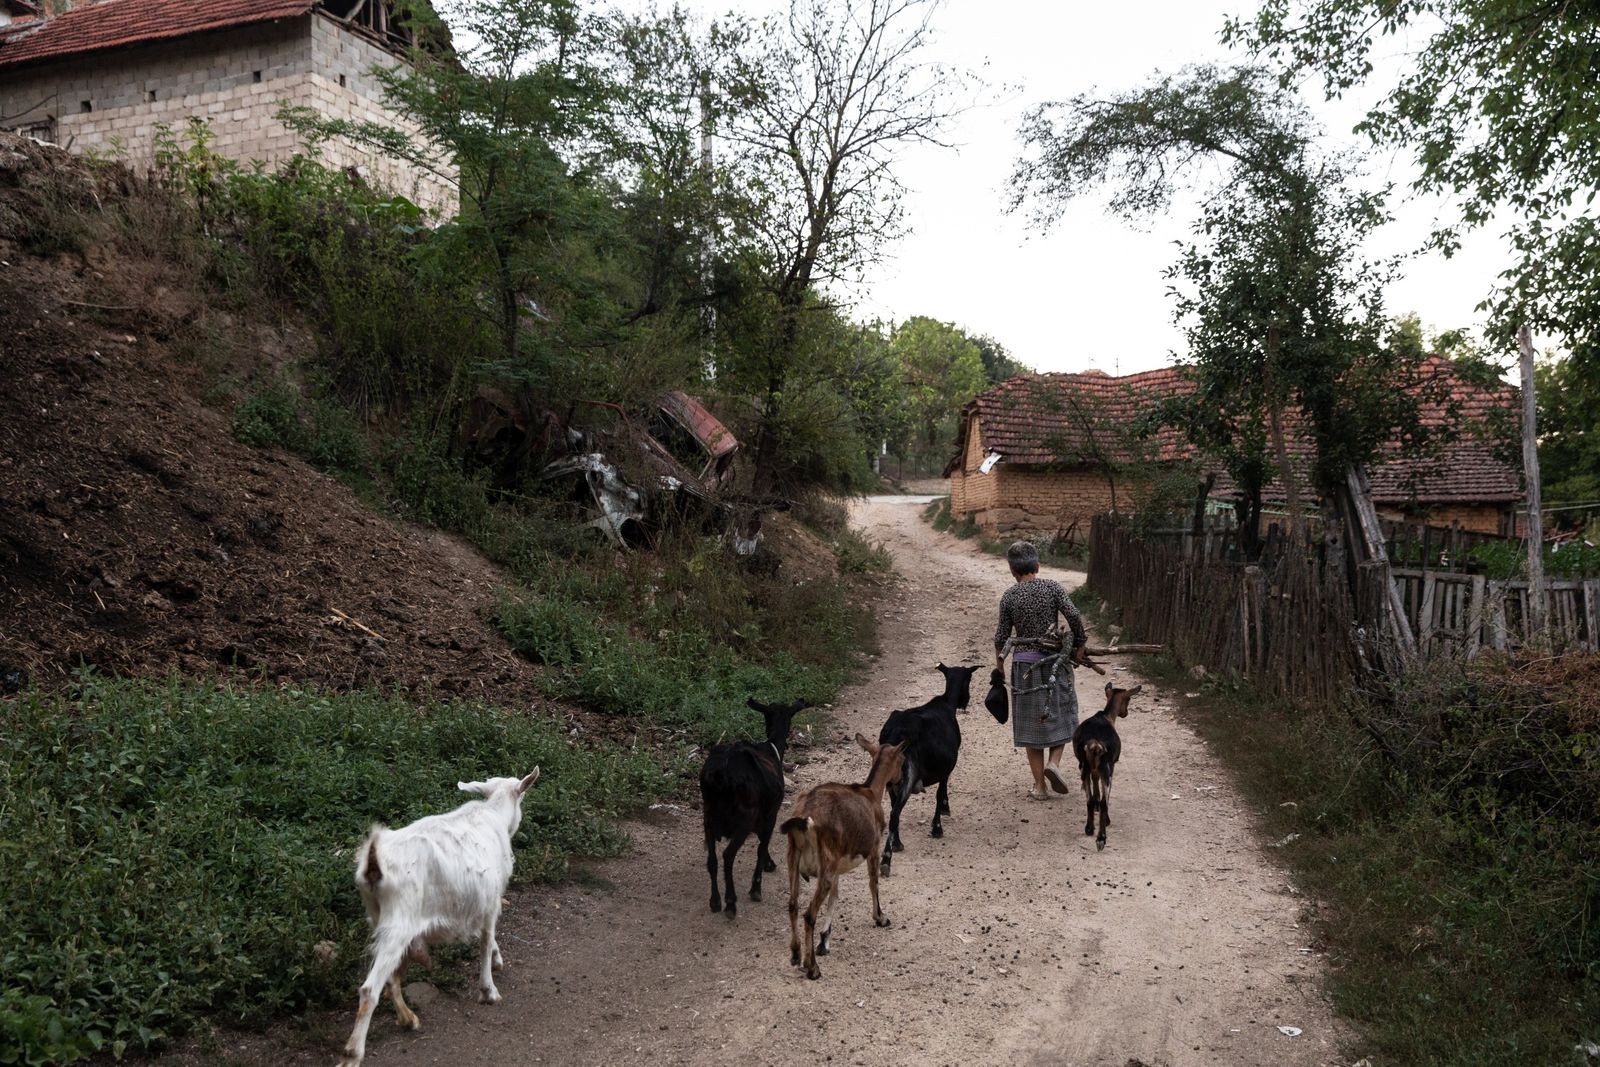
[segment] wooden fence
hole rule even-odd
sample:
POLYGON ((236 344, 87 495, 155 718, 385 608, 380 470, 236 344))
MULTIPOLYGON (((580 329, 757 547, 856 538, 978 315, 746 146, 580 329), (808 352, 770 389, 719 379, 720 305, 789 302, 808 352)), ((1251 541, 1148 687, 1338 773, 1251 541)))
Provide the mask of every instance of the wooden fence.
MULTIPOLYGON (((1416 641, 1418 656, 1473 655, 1484 649, 1509 650, 1526 643, 1530 584, 1446 571, 1394 569, 1383 563, 1363 564, 1353 594, 1343 574, 1325 565, 1318 549, 1280 540, 1256 564, 1228 560, 1223 528, 1198 537, 1178 531, 1139 531, 1106 515, 1093 522, 1088 585, 1108 600, 1136 639, 1167 644, 1182 665, 1202 665, 1210 672, 1248 677, 1267 694, 1297 701, 1335 700, 1385 655, 1380 633, 1386 595, 1382 584, 1393 580, 1416 641)), ((1547 580, 1550 641, 1557 647, 1600 650, 1600 580, 1547 580)))

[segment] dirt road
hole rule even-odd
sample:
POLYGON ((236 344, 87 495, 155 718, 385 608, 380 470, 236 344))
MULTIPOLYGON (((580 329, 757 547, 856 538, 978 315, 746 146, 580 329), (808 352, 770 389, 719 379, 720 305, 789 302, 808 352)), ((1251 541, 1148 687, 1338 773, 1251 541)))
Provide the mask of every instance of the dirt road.
MULTIPOLYGON (((1253 830, 1253 817, 1197 738, 1173 717, 1169 695, 1146 686, 1127 720, 1109 846, 1099 854, 1082 832, 1083 806, 1077 793, 1045 803, 1029 801, 1025 767, 1009 736, 980 706, 986 671, 976 682, 943 840, 929 838, 932 793, 912 799, 903 831, 907 846, 882 890, 892 928, 872 926, 864 868, 843 880, 832 954, 822 959, 822 980, 808 983, 789 962, 782 848, 761 904, 742 901, 737 922, 709 912, 698 812, 667 810, 635 829, 635 853, 594 866, 589 881, 515 896, 500 929, 506 962, 499 1006, 480 1007, 465 994, 424 997, 421 1034, 400 1034, 386 1008, 375 1023, 369 1064, 530 1064, 1011 1064, 1176 1067, 1193 1064, 1305 1065, 1338 1063, 1340 1032, 1320 991, 1319 961, 1297 921, 1301 903, 1253 830)), ((889 709, 919 703, 940 689, 934 664, 988 663, 996 600, 1009 581, 1003 562, 925 526, 911 500, 882 497, 857 506, 855 520, 870 538, 887 543, 904 577, 882 604, 882 655, 866 678, 841 696, 829 734, 876 733, 889 709)), ((868 761, 856 747, 838 742, 797 772, 799 784, 863 778, 868 761)), ((1102 678, 1079 671, 1080 702, 1090 713, 1103 705, 1102 678)), ((743 897, 755 851, 748 843, 735 869, 743 897)), ((1075 586, 1082 574, 1046 572, 1075 586)))

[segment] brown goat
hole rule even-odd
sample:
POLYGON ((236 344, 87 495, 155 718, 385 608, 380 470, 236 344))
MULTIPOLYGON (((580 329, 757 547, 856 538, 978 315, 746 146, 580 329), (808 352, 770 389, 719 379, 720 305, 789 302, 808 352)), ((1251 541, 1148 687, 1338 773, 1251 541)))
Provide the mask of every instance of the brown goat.
POLYGON ((803 967, 808 979, 820 978, 815 956, 827 954, 839 876, 866 861, 875 923, 879 928, 891 925, 879 902, 880 844, 887 826, 882 804, 885 790, 898 783, 904 766, 904 744, 877 745, 858 732, 855 741, 874 758, 864 784, 823 783, 797 796, 790 817, 778 828, 788 837, 789 913, 791 932, 791 964, 802 964, 797 922, 800 878, 818 880, 805 915, 807 941, 803 967), (818 910, 827 910, 818 945, 817 939, 818 910))

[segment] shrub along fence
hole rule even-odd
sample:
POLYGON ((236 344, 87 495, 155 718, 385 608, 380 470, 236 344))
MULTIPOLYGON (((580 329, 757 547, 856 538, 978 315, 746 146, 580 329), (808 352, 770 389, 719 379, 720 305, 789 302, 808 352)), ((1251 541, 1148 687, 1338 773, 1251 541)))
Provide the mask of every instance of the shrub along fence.
MULTIPOLYGON (((1357 681, 1358 673, 1377 667, 1390 651, 1381 644, 1388 581, 1393 581, 1420 656, 1473 655, 1484 649, 1510 650, 1528 641, 1530 583, 1448 571, 1397 569, 1380 562, 1362 564, 1353 594, 1340 571, 1327 565, 1319 548, 1271 536, 1259 563, 1228 560, 1229 530, 1209 527, 1198 533, 1138 530, 1108 515, 1094 520, 1088 584, 1118 608, 1124 623, 1139 639, 1166 644, 1181 663, 1249 678, 1267 694, 1295 701, 1323 701, 1340 697, 1357 681)), ((1547 579, 1548 640, 1554 647, 1600 651, 1600 579, 1547 579)))

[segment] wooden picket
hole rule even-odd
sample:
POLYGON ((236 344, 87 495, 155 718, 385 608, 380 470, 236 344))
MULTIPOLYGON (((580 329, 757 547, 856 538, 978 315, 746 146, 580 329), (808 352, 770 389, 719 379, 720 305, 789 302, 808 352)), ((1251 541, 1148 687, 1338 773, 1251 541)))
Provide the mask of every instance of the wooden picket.
MULTIPOLYGON (((1248 677, 1267 693, 1297 702, 1337 699, 1383 656, 1386 619, 1398 618, 1385 586, 1392 581, 1422 657, 1475 655, 1485 650, 1510 651, 1528 642, 1529 583, 1449 570, 1393 568, 1385 560, 1361 565, 1353 594, 1343 575, 1325 565, 1319 547, 1273 538, 1257 564, 1228 559, 1225 527, 1208 523, 1198 536, 1191 530, 1138 530, 1104 515, 1093 523, 1088 583, 1120 612, 1122 622, 1140 640, 1164 644, 1185 666, 1203 665, 1208 672, 1248 677)), ((1600 580, 1546 580, 1550 648, 1600 650, 1600 580)))

